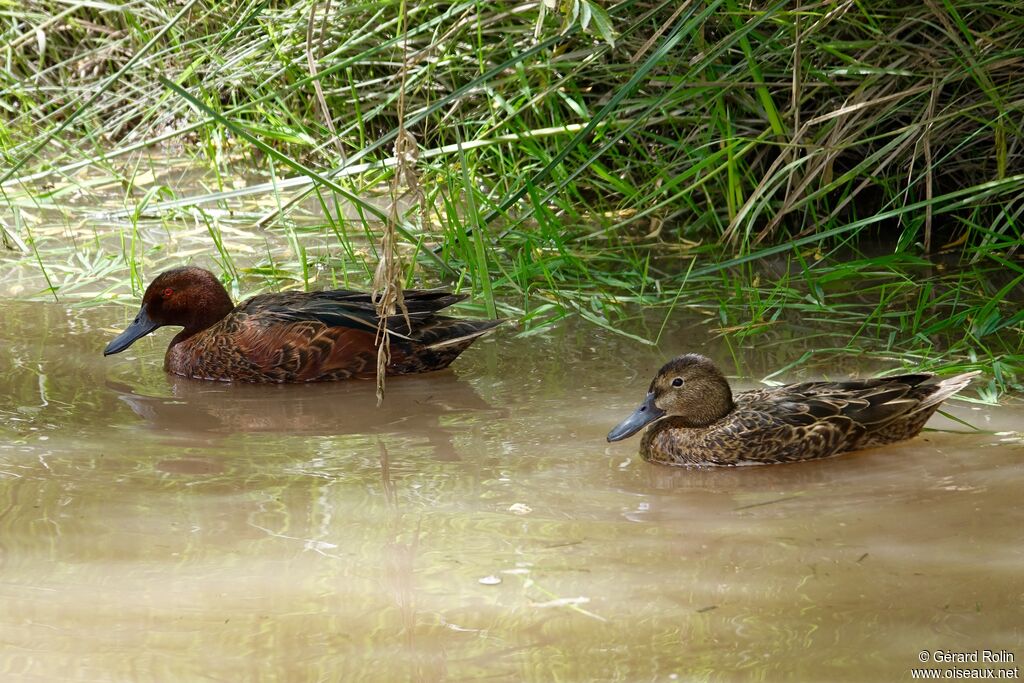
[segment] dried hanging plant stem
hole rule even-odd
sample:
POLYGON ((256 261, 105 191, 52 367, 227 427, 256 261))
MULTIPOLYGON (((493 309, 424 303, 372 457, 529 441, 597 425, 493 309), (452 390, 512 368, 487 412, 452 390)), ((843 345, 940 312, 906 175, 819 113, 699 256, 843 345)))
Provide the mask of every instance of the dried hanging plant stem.
POLYGON ((401 7, 402 20, 401 28, 405 36, 403 43, 403 60, 400 75, 400 86, 397 104, 398 133, 394 145, 394 155, 397 163, 391 182, 391 199, 389 215, 383 231, 380 250, 381 256, 373 278, 373 295, 379 319, 376 341, 378 350, 376 374, 378 407, 383 401, 387 368, 390 362, 390 338, 387 324, 400 310, 410 333, 412 328, 404 300, 402 285, 402 270, 397 251, 397 234, 396 227, 402 219, 399 205, 403 185, 421 198, 421 208, 423 197, 415 168, 418 157, 418 148, 415 138, 404 128, 406 77, 409 65, 408 58, 407 8, 404 1, 401 7))

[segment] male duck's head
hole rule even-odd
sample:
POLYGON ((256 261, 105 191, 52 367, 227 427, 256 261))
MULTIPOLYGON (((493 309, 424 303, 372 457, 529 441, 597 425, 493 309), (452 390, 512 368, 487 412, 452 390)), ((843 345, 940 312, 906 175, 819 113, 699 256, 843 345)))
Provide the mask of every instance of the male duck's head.
POLYGON ((711 360, 698 354, 686 354, 673 359, 661 368, 652 382, 644 402, 631 415, 610 431, 607 437, 609 442, 617 441, 631 436, 647 425, 663 418, 673 417, 673 423, 683 427, 707 427, 728 414, 733 409, 732 394, 728 382, 711 360))
POLYGON ((135 341, 162 326, 182 326, 186 337, 207 328, 227 315, 234 306, 223 286, 212 273, 201 268, 188 266, 165 271, 156 277, 145 292, 140 310, 130 326, 110 342, 104 350, 104 355, 111 355, 125 350, 135 341))

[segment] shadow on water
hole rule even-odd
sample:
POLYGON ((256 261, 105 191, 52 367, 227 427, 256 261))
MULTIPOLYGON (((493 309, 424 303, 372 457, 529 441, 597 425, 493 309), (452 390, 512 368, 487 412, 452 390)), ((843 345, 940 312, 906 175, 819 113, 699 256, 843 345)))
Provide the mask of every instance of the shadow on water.
MULTIPOLYGON (((505 330, 473 346, 448 372, 389 381, 385 406, 377 409, 372 382, 287 386, 238 386, 168 378, 159 367, 169 334, 158 332, 115 360, 99 355, 124 312, 5 303, 0 345, 0 675, 3 680, 693 680, 905 680, 922 650, 1008 649, 1024 657, 1020 486, 1024 478, 1021 408, 950 403, 950 412, 986 431, 973 433, 942 417, 920 439, 815 463, 715 470, 665 468, 646 464, 637 455, 638 439, 608 445, 604 436, 642 397, 650 378, 668 354, 698 348, 744 368, 769 368, 796 345, 742 352, 709 346, 696 326, 684 326, 658 351, 575 324, 525 339, 505 330)), ((741 386, 764 374, 745 369, 741 386)))

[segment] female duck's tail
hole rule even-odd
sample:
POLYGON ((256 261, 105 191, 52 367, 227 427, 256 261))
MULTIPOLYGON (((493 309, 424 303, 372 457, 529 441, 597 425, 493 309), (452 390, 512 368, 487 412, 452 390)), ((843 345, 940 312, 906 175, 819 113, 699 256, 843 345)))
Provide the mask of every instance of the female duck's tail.
POLYGON ((933 385, 934 389, 928 396, 922 398, 918 410, 925 410, 935 407, 967 386, 973 378, 979 375, 981 371, 974 371, 939 380, 933 385))

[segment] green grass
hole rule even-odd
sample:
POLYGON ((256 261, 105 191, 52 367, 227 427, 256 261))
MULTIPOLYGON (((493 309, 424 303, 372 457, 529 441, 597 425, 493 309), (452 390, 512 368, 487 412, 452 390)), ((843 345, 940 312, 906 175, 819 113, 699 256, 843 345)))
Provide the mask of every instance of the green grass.
POLYGON ((480 313, 518 318, 521 334, 537 334, 569 316, 581 316, 598 329, 657 345, 683 308, 697 312, 727 344, 761 346, 817 339, 815 350, 792 360, 803 363, 831 355, 874 356, 914 367, 982 367, 992 380, 991 395, 1021 388, 1024 360, 1020 215, 1024 208, 1024 85, 1018 77, 1024 53, 1024 10, 1014 3, 765 3, 756 6, 725 0, 698 3, 568 0, 554 10, 499 2, 331 4, 328 21, 321 3, 310 31, 310 3, 210 3, 70 6, 42 1, 0 11, 0 269, 38 274, 20 294, 80 302, 108 300, 111 292, 140 289, 162 265, 193 257, 217 265, 236 292, 279 287, 368 286, 378 259, 382 222, 387 221, 400 83, 405 82, 404 124, 420 146, 416 170, 426 202, 403 197, 396 227, 406 283, 446 284, 471 293, 480 313))

